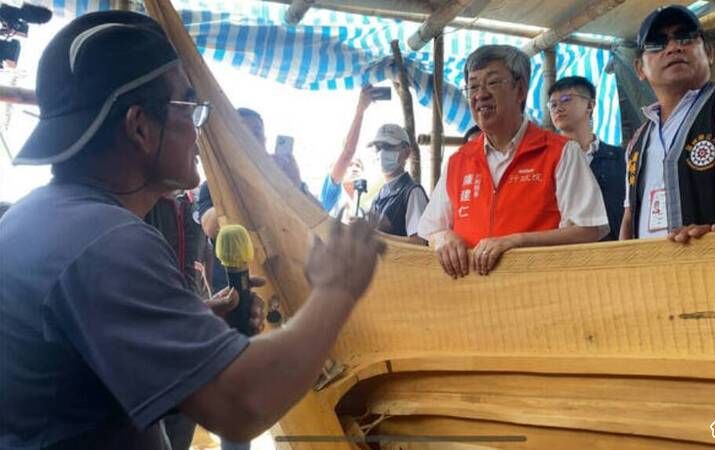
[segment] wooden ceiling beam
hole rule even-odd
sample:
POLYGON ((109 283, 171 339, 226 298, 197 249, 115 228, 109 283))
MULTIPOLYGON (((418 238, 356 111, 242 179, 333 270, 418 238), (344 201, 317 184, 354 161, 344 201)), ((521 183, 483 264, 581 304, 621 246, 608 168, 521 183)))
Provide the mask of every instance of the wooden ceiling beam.
MULTIPOLYGON (((450 0, 436 10, 428 17, 414 34, 409 37, 407 43, 412 50, 417 51, 441 33, 445 26, 451 22, 468 7, 477 2, 477 0, 450 0)), ((478 13, 488 5, 490 0, 479 0, 479 4, 476 8, 478 13)))
POLYGON ((596 19, 604 15, 613 9, 623 4, 626 0, 600 0, 592 3, 584 9, 570 18, 564 21, 559 25, 540 34, 522 46, 522 50, 531 57, 542 51, 552 47, 574 32, 596 19))

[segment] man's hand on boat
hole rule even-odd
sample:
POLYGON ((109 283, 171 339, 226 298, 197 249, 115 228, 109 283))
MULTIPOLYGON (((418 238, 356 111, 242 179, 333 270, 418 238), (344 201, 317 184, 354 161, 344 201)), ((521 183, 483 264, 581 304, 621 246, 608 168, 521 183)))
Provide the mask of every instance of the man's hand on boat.
POLYGON ((668 237, 671 241, 681 243, 688 243, 692 237, 693 238, 697 239, 710 232, 715 232, 715 224, 711 225, 691 225, 678 228, 675 229, 669 233, 668 237))
MULTIPOLYGON (((226 287, 212 296, 211 298, 205 300, 205 302, 217 316, 223 317, 238 306, 239 298, 238 292, 234 289, 230 287, 226 287)), ((264 301, 256 294, 252 292, 252 300, 251 317, 250 321, 256 333, 260 333, 264 327, 264 301)), ((266 282, 262 277, 250 277, 250 286, 251 288, 264 286, 266 282)))
POLYGON ((385 249, 385 243, 377 239, 373 228, 363 219, 353 221, 348 225, 343 225, 336 221, 332 225, 329 236, 325 242, 316 237, 305 267, 305 274, 313 289, 341 290, 349 294, 352 299, 358 299, 368 287, 373 276, 378 255, 383 253, 385 249))
POLYGON ((470 252, 465 241, 455 233, 450 230, 444 232, 442 237, 441 244, 437 247, 436 251, 438 259, 443 269, 448 275, 454 279, 468 275, 469 273, 470 252))
POLYGON ((482 275, 487 275, 495 266, 502 254, 508 250, 518 246, 517 235, 513 235, 496 238, 483 238, 474 249, 470 250, 464 240, 452 231, 446 231, 442 238, 442 242, 436 250, 439 262, 446 273, 454 279, 468 275, 470 270, 482 275))
POLYGON ((507 235, 507 236, 491 238, 485 238, 479 241, 478 245, 473 249, 471 257, 471 269, 482 275, 487 275, 495 266, 502 254, 508 250, 519 246, 517 234, 507 235))

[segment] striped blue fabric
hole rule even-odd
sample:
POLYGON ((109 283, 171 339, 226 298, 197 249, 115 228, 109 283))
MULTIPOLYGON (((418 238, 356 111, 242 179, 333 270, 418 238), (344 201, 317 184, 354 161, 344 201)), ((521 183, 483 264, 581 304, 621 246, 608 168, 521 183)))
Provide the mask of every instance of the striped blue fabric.
MULTIPOLYGON (((239 70, 301 89, 319 90, 356 89, 363 85, 397 78, 389 43, 394 39, 399 39, 407 72, 418 103, 428 107, 432 100, 432 49, 429 44, 417 53, 406 47, 406 39, 419 27, 416 23, 316 9, 310 9, 299 26, 286 25, 282 18, 288 6, 255 0, 172 0, 204 58, 231 65, 239 70)), ((617 145, 621 143, 621 127, 618 92, 614 75, 606 72, 606 67, 611 56, 609 51, 559 43, 557 47, 557 78, 572 75, 581 75, 591 80, 597 88, 597 104, 594 115, 594 131, 602 141, 617 145)), ((465 59, 471 51, 484 44, 505 44, 521 46, 527 39, 470 30, 447 28, 445 32, 444 98, 443 115, 445 121, 464 131, 472 125, 469 106, 460 89, 464 83, 463 70, 465 59)), ((540 90, 543 83, 543 60, 540 54, 532 57, 532 74, 526 112, 539 123, 544 118, 540 90)), ((43 0, 36 3, 50 7, 59 15, 69 17, 109 7, 109 0, 43 0)))

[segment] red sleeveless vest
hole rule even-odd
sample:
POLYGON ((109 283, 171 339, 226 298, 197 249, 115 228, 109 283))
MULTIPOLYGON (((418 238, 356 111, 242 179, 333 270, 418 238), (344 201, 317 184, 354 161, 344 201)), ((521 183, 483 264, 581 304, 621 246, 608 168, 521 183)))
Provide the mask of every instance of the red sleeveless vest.
POLYGON ((483 133, 476 139, 464 145, 449 159, 447 173, 447 190, 453 211, 453 231, 465 240, 470 248, 474 246, 483 238, 504 236, 515 233, 548 230, 558 228, 561 218, 556 199, 555 170, 561 158, 566 138, 529 123, 525 134, 513 158, 498 185, 494 185, 487 161, 485 151, 485 137, 483 133))

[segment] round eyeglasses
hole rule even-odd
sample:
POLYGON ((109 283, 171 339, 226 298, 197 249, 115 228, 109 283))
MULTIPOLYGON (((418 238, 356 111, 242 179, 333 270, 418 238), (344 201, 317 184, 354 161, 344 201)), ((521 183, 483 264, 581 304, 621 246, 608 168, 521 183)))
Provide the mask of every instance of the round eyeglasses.
POLYGON ((212 107, 209 102, 196 102, 175 100, 171 100, 167 104, 182 106, 191 109, 191 116, 193 124, 196 128, 200 128, 204 125, 208 118, 212 107))
POLYGON ((588 100, 593 100, 589 97, 581 94, 564 94, 560 96, 559 95, 558 99, 550 100, 547 104, 548 109, 551 111, 555 111, 561 106, 568 107, 570 103, 574 97, 579 97, 588 100))

